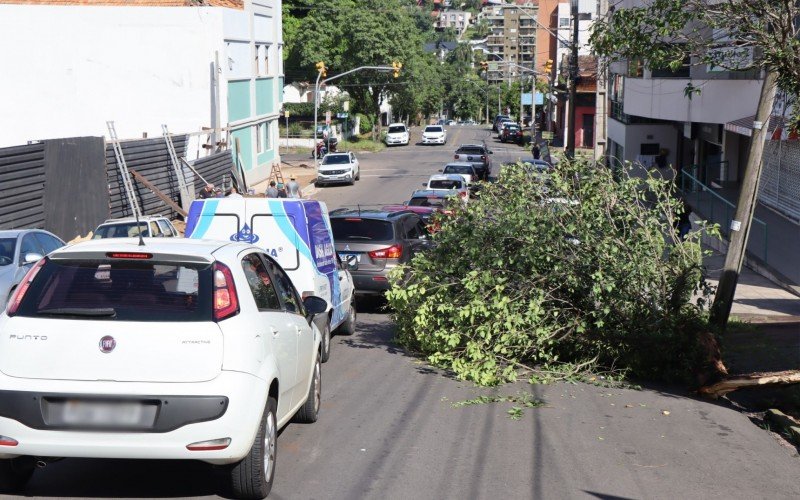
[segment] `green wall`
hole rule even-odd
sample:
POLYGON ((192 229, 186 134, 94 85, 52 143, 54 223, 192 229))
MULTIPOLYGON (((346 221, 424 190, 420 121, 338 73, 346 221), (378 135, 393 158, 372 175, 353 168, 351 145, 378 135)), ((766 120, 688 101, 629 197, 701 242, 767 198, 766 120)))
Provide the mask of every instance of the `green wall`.
MULTIPOLYGON (((241 149, 240 156, 245 171, 252 170, 254 167, 252 163, 252 153, 254 145, 253 145, 252 140, 251 127, 246 127, 241 129, 236 130, 231 133, 232 137, 233 146, 235 154, 239 153, 235 148, 237 137, 239 140, 241 149)), ((238 161, 235 156, 234 161, 238 161)))
POLYGON ((256 115, 264 115, 275 111, 274 94, 273 88, 274 78, 263 78, 256 80, 256 115))
POLYGON ((228 120, 232 122, 248 118, 251 116, 250 107, 250 80, 243 81, 232 81, 228 82, 228 120))

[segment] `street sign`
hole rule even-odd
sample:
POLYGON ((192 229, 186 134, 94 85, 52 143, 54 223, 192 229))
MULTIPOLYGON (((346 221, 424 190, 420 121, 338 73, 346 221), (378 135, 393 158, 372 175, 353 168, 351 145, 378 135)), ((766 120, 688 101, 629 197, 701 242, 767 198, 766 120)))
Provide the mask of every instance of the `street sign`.
POLYGON ((290 112, 289 110, 285 110, 284 112, 284 116, 287 118, 291 117, 290 116, 290 112))
POLYGON ((493 62, 489 62, 488 66, 489 70, 490 71, 494 72, 498 71, 499 67, 499 63, 495 61, 493 62))
POLYGON ((349 114, 347 113, 337 113, 336 117, 339 119, 343 119, 348 118, 349 114))
POLYGON ((330 111, 326 111, 325 116, 325 121, 326 125, 330 125, 331 121, 331 113, 330 111))
POLYGON ((553 140, 554 136, 554 132, 550 131, 542 131, 541 134, 542 139, 547 140, 553 140))

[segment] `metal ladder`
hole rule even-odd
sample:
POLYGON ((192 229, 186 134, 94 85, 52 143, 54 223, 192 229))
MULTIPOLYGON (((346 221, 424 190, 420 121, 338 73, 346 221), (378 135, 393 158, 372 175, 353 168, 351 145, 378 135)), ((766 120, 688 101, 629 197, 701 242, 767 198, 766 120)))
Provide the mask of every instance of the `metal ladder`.
POLYGON ((189 191, 182 168, 181 168, 175 148, 166 124, 162 124, 162 131, 177 180, 181 199, 181 204, 185 210, 194 198, 190 196, 189 191))
POLYGON ((113 121, 106 121, 108 128, 118 167, 122 175, 124 189, 134 217, 139 217, 143 215, 137 200, 133 185, 127 165, 125 161, 120 142, 113 121))

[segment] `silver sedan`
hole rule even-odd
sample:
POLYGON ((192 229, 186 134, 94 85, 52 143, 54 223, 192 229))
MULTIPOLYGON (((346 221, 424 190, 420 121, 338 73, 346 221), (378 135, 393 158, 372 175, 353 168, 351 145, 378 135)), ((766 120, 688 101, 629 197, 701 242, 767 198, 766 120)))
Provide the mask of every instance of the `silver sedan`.
POLYGON ((52 251, 65 245, 61 239, 46 231, 35 229, 23 229, 19 230, 0 230, 0 313, 4 310, 7 302, 16 287, 33 264, 52 251))

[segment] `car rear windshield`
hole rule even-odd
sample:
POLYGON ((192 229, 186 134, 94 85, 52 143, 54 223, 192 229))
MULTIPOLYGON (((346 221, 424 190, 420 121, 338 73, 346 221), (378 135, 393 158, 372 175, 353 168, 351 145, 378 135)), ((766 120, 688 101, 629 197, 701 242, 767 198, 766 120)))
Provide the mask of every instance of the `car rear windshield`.
POLYGON ((193 264, 147 261, 110 260, 96 261, 74 261, 48 260, 39 272, 25 296, 18 311, 18 316, 151 322, 208 321, 212 319, 211 265, 205 264, 193 264))
POLYGON ((12 264, 14 259, 14 254, 16 243, 16 238, 0 238, 0 266, 3 266, 12 264))
POLYGON ((443 173, 448 174, 458 174, 473 175, 474 171, 473 167, 465 165, 448 165, 444 168, 443 173))
POLYGON ((454 189, 461 189, 463 182, 456 180, 433 180, 429 181, 429 189, 447 189, 449 190, 454 189))
POLYGON ((424 131, 425 132, 442 132, 443 130, 444 129, 440 126, 427 126, 424 131))
POLYGON ((323 158, 322 164, 326 165, 341 164, 349 164, 350 160, 349 155, 328 155, 323 158))
MULTIPOLYGON (((93 237, 93 239, 114 238, 119 238, 136 237, 139 233, 136 222, 131 222, 129 223, 123 223, 106 225, 99 227, 93 237)), ((147 223, 140 222, 139 226, 146 236, 147 227, 147 223)))
POLYGON ((413 197, 408 203, 408 205, 413 206, 441 207, 445 207, 444 206, 446 202, 445 198, 437 197, 413 197))
POLYGON ((477 147, 460 147, 456 152, 456 154, 478 155, 482 155, 485 154, 483 148, 477 147))
POLYGON ((336 241, 349 241, 353 242, 362 241, 390 241, 394 239, 394 231, 391 223, 387 221, 357 217, 348 217, 346 218, 335 218, 331 219, 331 223, 334 239, 336 241))
POLYGON ((388 128, 388 133, 401 133, 406 131, 405 127, 403 126, 393 126, 388 128))

